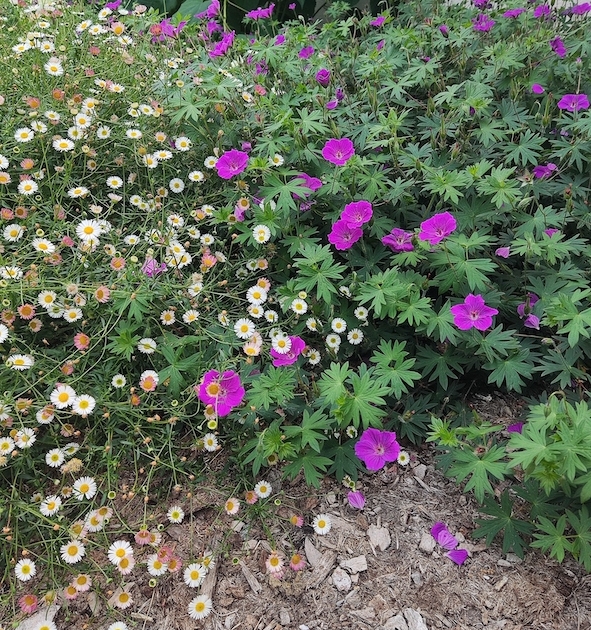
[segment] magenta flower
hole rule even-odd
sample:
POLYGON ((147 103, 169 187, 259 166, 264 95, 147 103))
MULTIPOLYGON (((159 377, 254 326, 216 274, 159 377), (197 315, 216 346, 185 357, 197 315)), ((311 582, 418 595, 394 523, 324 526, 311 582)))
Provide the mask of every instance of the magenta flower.
POLYGON ((232 31, 224 33, 222 38, 216 45, 213 50, 209 52, 209 56, 212 58, 223 56, 229 49, 232 45, 235 38, 235 31, 232 31))
POLYGON ((528 328, 539 330, 540 326, 540 318, 532 313, 533 308, 540 298, 536 294, 528 293, 526 301, 518 305, 517 312, 520 318, 524 320, 524 326, 528 328))
POLYGON ((266 8, 257 8, 253 10, 246 13, 245 17, 255 20, 263 19, 271 17, 275 4, 271 4, 266 8))
POLYGON ((447 25, 445 24, 441 24, 438 28, 441 33, 444 37, 447 37, 449 33, 449 29, 447 25))
POLYGON ((419 240, 427 241, 432 245, 437 244, 450 234, 456 229, 457 225, 455 218, 448 212, 446 212, 437 214, 420 224, 419 240))
POLYGON ((315 78, 319 85, 326 88, 330 83, 331 74, 329 70, 322 68, 316 73, 315 78))
POLYGON ((396 439, 396 435, 394 432, 384 431, 372 428, 368 428, 364 432, 354 448, 356 456, 363 461, 368 470, 376 471, 384 467, 386 463, 396 461, 400 452, 400 446, 396 439))
POLYGON ((363 200, 355 202, 347 204, 341 213, 340 220, 343 220, 351 228, 356 228, 360 227, 366 223, 372 218, 373 212, 372 206, 370 202, 363 200))
POLYGON ((516 8, 514 9, 508 10, 503 13, 503 17, 508 18, 514 18, 518 17, 521 13, 525 12, 527 10, 524 8, 516 8))
POLYGON ((142 271, 148 278, 153 278, 167 270, 167 265, 164 263, 160 263, 154 259, 146 259, 142 267, 142 271))
POLYGON ((353 142, 349 138, 336 139, 332 138, 326 142, 322 150, 322 155, 324 159, 338 166, 344 165, 355 153, 353 142))
POLYGON ((501 247, 496 249, 495 251, 495 255, 502 258, 507 259, 510 255, 510 247, 506 246, 507 247, 501 247))
POLYGON ((506 430, 510 433, 522 433, 524 425, 524 422, 519 422, 507 426, 506 430))
POLYGON ((557 104, 559 109, 574 112, 581 110, 588 109, 590 105, 588 98, 585 94, 565 94, 560 100, 557 104))
POLYGON ((245 390, 242 386, 239 375, 232 370, 226 371, 222 374, 215 370, 210 370, 205 374, 201 383, 194 388, 198 395, 198 397, 205 405, 212 405, 216 413, 219 417, 226 416, 231 412, 233 408, 240 405, 245 395, 245 390))
POLYGON ((219 0, 212 0, 206 11, 199 13, 194 16, 200 19, 205 18, 210 19, 216 18, 220 11, 220 4, 219 0))
POLYGON ((590 11, 591 11, 591 3, 587 2, 586 2, 578 4, 572 7, 571 6, 570 12, 573 14, 577 15, 581 15, 590 11))
POLYGON ((452 535, 445 524, 442 522, 436 522, 432 527, 430 531, 431 534, 438 544, 445 548, 449 550, 455 549, 458 545, 458 541, 455 536, 452 535))
MULTIPOLYGON (((301 187, 308 188, 311 192, 303 194, 307 197, 313 192, 314 192, 322 187, 322 181, 318 178, 313 177, 305 173, 300 173, 293 179, 290 181, 296 181, 303 178, 304 182, 301 187)), ((296 199, 300 197, 294 193, 292 196, 296 199)))
POLYGON ((273 357, 273 366, 278 367, 286 366, 295 363, 297 359, 307 345, 304 340, 298 336, 290 336, 291 344, 290 350, 286 353, 281 354, 272 348, 270 352, 271 357, 273 357))
POLYGON ((549 42, 552 50, 561 58, 565 58, 567 54, 567 50, 563 42, 560 37, 556 37, 549 42))
POLYGON ((351 507, 361 510, 365 507, 365 498, 364 494, 360 491, 349 491, 348 494, 348 502, 351 507))
POLYGON ((300 50, 299 55, 298 53, 299 58, 303 59, 307 59, 312 56, 313 53, 314 55, 315 49, 311 46, 307 46, 300 50))
POLYGON ((553 163, 549 163, 546 165, 538 165, 533 168, 532 172, 535 178, 543 178, 551 176, 553 172, 557 170, 557 165, 553 163))
POLYGON ((215 167, 220 177, 224 179, 230 179, 234 176, 238 175, 246 169, 249 158, 248 153, 234 149, 233 149, 225 152, 217 161, 215 167))
POLYGON ((541 94, 545 92, 545 88, 541 85, 537 83, 533 83, 531 87, 531 91, 536 94, 541 94))
POLYGON ((450 311, 454 317, 454 324, 461 330, 467 330, 474 328, 483 331, 491 327, 493 322, 492 317, 498 313, 498 310, 485 305, 484 298, 480 295, 469 294, 465 299, 464 303, 451 307, 450 311))
POLYGON ((339 220, 333 224, 331 231, 328 235, 328 241, 335 246, 336 249, 341 251, 350 249, 363 235, 363 230, 358 227, 351 227, 343 220, 339 220))
POLYGON ((335 109, 338 106, 339 102, 339 101, 335 99, 332 100, 326 103, 326 109, 331 110, 335 109))
POLYGON ((469 556, 469 552, 465 549, 456 549, 450 551, 445 555, 457 565, 462 565, 469 556))
POLYGON ((494 20, 485 14, 479 14, 478 17, 472 20, 474 30, 482 32, 487 32, 491 30, 495 23, 495 20, 494 20))
POLYGON ((552 237, 555 234, 560 233, 560 230, 556 228, 548 228, 544 230, 544 234, 548 236, 548 237, 552 237))
POLYGON ((390 233, 381 239, 382 244, 388 247, 395 252, 411 251, 414 250, 414 246, 412 242, 413 234, 412 232, 408 232, 400 228, 393 228, 390 233))
POLYGON ((385 16, 379 16, 370 22, 370 26, 377 27, 375 28, 382 26, 385 21, 385 16))
POLYGON ((274 45, 282 45, 285 41, 286 40, 285 35, 281 34, 280 34, 276 36, 274 43, 274 45))
POLYGON ((547 5, 538 5, 534 10, 533 14, 534 18, 538 18, 542 17, 549 16, 551 11, 550 7, 547 5))

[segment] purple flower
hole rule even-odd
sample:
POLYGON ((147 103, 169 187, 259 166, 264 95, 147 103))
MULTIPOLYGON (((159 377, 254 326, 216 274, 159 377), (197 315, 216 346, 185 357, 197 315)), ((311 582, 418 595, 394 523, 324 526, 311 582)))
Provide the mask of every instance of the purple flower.
POLYGON ((529 314, 534 305, 539 301, 539 297, 535 294, 529 292, 526 298, 526 301, 518 305, 517 310, 518 315, 522 318, 529 314))
POLYGON ((355 151, 354 146, 351 140, 347 138, 337 139, 332 138, 326 142, 322 150, 322 155, 324 159, 334 164, 339 166, 343 165, 354 155, 355 151))
POLYGON ((122 0, 116 0, 112 2, 110 2, 105 4, 105 8, 113 10, 117 10, 122 3, 122 0))
POLYGON ((382 244, 388 247, 395 252, 411 251, 414 250, 414 246, 412 242, 413 234, 412 232, 408 232, 400 228, 393 228, 390 233, 381 239, 382 244))
POLYGON ((585 2, 571 7, 570 12, 573 14, 577 15, 581 15, 590 11, 591 11, 591 5, 589 2, 585 2))
POLYGON ((541 94, 545 92, 545 88, 541 85, 537 83, 533 83, 531 87, 531 91, 536 94, 541 94))
POLYGON ((465 549, 456 549, 449 552, 445 555, 457 565, 462 565, 469 556, 469 552, 465 549))
POLYGON ((560 100, 557 104, 559 109, 574 112, 581 110, 588 109, 590 105, 588 98, 585 94, 565 94, 560 100))
POLYGON ((464 303, 451 307, 450 310, 454 318, 454 324, 461 330, 467 330, 474 328, 483 331, 491 327, 493 322, 492 317, 498 313, 498 310, 485 305, 484 298, 480 295, 469 294, 465 299, 464 303))
POLYGON ((246 13, 245 17, 255 20, 263 19, 271 17, 275 4, 271 4, 266 8, 257 8, 253 10, 246 13))
POLYGON ((395 433, 372 428, 368 428, 364 432, 354 448, 356 456, 363 461, 368 470, 376 471, 384 467, 386 463, 396 461, 400 452, 400 446, 397 441, 395 433))
POLYGON ((221 417, 229 414, 233 408, 241 404, 245 394, 245 389, 242 387, 239 375, 232 370, 223 372, 222 374, 215 370, 210 370, 205 374, 201 383, 194 388, 198 395, 198 397, 205 405, 212 405, 217 415, 221 417))
POLYGON ((534 18, 538 18, 542 17, 549 16, 551 11, 549 6, 547 5, 538 5, 534 10, 533 14, 534 18))
POLYGON ((313 53, 314 55, 315 49, 311 46, 307 46, 300 50, 299 55, 298 53, 299 58, 303 59, 307 59, 312 56, 313 53))
MULTIPOLYGON (((312 177, 305 173, 300 173, 293 179, 290 181, 295 181, 302 178, 305 182, 301 186, 310 189, 310 193, 303 193, 306 197, 322 187, 322 181, 318 178, 312 177)), ((296 199, 300 197, 295 194, 291 195, 296 199)))
POLYGON ((540 318, 533 314, 531 314, 526 317, 524 321, 524 325, 525 327, 534 329, 539 330, 540 328, 540 318))
POLYGON ((344 92, 342 88, 337 88, 335 92, 335 97, 339 102, 344 99, 344 92))
POLYGON ((232 45, 235 37, 235 31, 232 31, 224 33, 222 38, 216 45, 213 50, 209 52, 209 56, 212 58, 223 56, 228 50, 232 45))
POLYGON ((338 106, 339 102, 339 101, 335 99, 336 100, 332 100, 326 103, 326 109, 331 110, 335 109, 338 106))
POLYGON ((357 509, 362 510, 365 505, 365 498, 364 494, 360 491, 349 491, 348 494, 348 501, 350 506, 357 509))
POLYGON ((377 27, 378 27, 382 26, 385 21, 385 16, 379 16, 370 22, 370 26, 377 27))
POLYGON ((438 544, 449 550, 455 549, 458 544, 458 540, 451 534, 446 525, 442 522, 436 522, 432 527, 430 531, 431 534, 438 544))
POLYGON ((360 227, 369 221, 373 215, 373 211, 371 203, 362 199, 361 201, 354 202, 347 204, 341 213, 340 218, 342 220, 351 228, 356 228, 360 227))
POLYGON ((288 9, 291 10, 295 10, 296 8, 296 3, 291 3, 288 5, 288 9))
POLYGON ((506 431, 512 433, 522 433, 524 425, 524 422, 519 422, 507 426, 506 431))
POLYGON ((527 10, 524 8, 514 8, 516 9, 507 10, 507 11, 503 13, 503 17, 508 18, 514 18, 518 17, 521 13, 525 12, 527 10))
POLYGON ((350 249, 363 235, 363 230, 358 227, 351 227, 343 220, 339 220, 333 224, 331 231, 328 235, 328 241, 335 246, 336 249, 341 251, 350 249))
POLYGON ((563 42, 560 37, 556 37, 549 42, 551 48, 560 58, 564 58, 567 54, 567 50, 563 42))
POLYGON ((546 165, 538 165, 532 169, 533 174, 535 178, 543 178, 551 176, 553 172, 557 170, 557 165, 553 163, 549 163, 546 165))
POLYGON ((473 0, 473 3, 475 7, 481 9, 485 8, 488 4, 488 0, 473 0))
POLYGON ((447 25, 445 24, 441 24, 438 28, 441 33, 444 37, 447 37, 449 33, 449 29, 447 25))
POLYGON ((385 44, 385 40, 380 40, 377 45, 376 48, 378 51, 383 49, 385 44))
POLYGON ((319 85, 326 88, 330 83, 331 74, 329 70, 323 68, 319 70, 316 74, 315 78, 319 85))
POLYGON ((247 165, 249 158, 248 154, 242 151, 234 149, 226 152, 217 160, 215 167, 219 176, 224 179, 231 179, 233 176, 238 175, 244 171, 247 165))
POLYGON ((142 271, 148 278, 153 278, 167 270, 167 265, 164 263, 158 263, 158 261, 154 259, 150 258, 145 261, 142 267, 142 271))
POLYGON ((544 234, 551 238, 554 234, 560 233, 560 230, 556 228, 548 228, 544 230, 544 234))
POLYGON ((437 244, 454 231, 457 225, 455 218, 448 212, 444 212, 435 215, 429 219, 424 221, 420 225, 419 240, 427 241, 432 245, 437 244))
POLYGON ((210 19, 214 18, 219 14, 220 8, 220 4, 219 0, 212 0, 206 11, 199 13, 194 16, 200 19, 205 18, 210 19))
POLYGON ((276 36, 274 43, 274 45, 280 45, 284 43, 286 39, 285 36, 286 35, 280 34, 276 36))
POLYGON ((290 350, 286 353, 278 353, 273 347, 270 351, 270 354, 273 359, 273 366, 280 367, 290 365, 294 363, 305 348, 306 344, 304 340, 298 336, 290 336, 291 344, 290 350))
POLYGON ((486 32, 490 31, 495 24, 495 20, 494 20, 485 14, 479 14, 477 18, 473 18, 472 22, 473 24, 473 29, 477 31, 486 32))
POLYGON ((510 255, 510 247, 500 247, 495 250, 495 255, 502 258, 507 259, 510 255))

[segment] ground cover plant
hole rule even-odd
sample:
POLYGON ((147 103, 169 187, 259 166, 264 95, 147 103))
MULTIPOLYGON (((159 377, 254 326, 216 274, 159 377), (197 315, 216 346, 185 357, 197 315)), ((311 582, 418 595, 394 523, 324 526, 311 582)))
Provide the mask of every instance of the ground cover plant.
MULTIPOLYGON (((529 541, 561 560, 567 552, 591 567, 591 524, 585 504, 591 495, 587 391, 590 378, 589 195, 591 131, 587 3, 563 10, 545 4, 456 6, 425 2, 378 16, 346 17, 346 6, 335 4, 323 25, 275 21, 272 4, 245 14, 245 36, 226 26, 223 8, 214 1, 199 17, 179 14, 166 19, 146 7, 20 2, 7 7, 0 35, 6 72, 0 74, 1 351, 0 450, 3 600, 26 615, 44 598, 74 598, 94 584, 116 583, 111 608, 128 608, 127 576, 140 571, 198 588, 217 549, 204 549, 194 558, 178 558, 166 542, 166 527, 190 513, 191 489, 203 484, 212 459, 222 454, 241 481, 218 500, 220 519, 273 506, 270 470, 317 487, 327 473, 350 485, 352 505, 363 506, 354 486, 359 474, 407 457, 398 444, 418 444, 428 437, 443 450, 442 466, 486 504, 480 533, 490 541, 502 530, 506 547, 521 552, 529 541), (466 392, 487 386, 527 394, 534 385, 541 390, 526 423, 509 433, 473 417, 462 403, 466 392), (119 517, 117 506, 139 494, 144 502, 136 523, 119 517), (509 480, 514 486, 494 502, 494 480, 509 480), (152 501, 167 508, 153 513, 152 501)), ((209 596, 187 597, 189 615, 198 619, 212 611, 209 596)), ((277 577, 289 563, 273 552, 266 568, 277 577)), ((320 535, 331 527, 325 515, 306 515, 320 535)), ((130 620, 122 613, 112 627, 130 620)))

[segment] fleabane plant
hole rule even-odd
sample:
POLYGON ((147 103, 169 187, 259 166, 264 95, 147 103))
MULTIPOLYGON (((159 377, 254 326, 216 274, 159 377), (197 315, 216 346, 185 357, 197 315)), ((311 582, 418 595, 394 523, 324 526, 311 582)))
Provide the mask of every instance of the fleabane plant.
MULTIPOLYGON (((3 394, 0 404, 0 472, 8 482, 2 500, 40 520, 28 532, 33 538, 50 528, 55 561, 72 566, 90 561, 85 535, 101 531, 121 491, 114 470, 129 458, 148 480, 135 480, 140 489, 165 472, 173 489, 195 474, 193 459, 206 465, 220 449, 252 474, 277 464, 285 475, 318 486, 326 473, 355 478, 363 468, 353 449, 362 430, 395 428, 398 439, 417 442, 424 438, 430 410, 474 380, 519 392, 535 381, 586 393, 591 323, 588 282, 589 100, 586 4, 567 9, 504 6, 490 10, 426 3, 401 14, 328 21, 324 25, 277 24, 269 6, 249 16, 250 35, 238 36, 226 25, 215 1, 200 15, 165 19, 141 6, 125 9, 117 1, 102 7, 54 4, 9 6, 0 35, 8 71, 0 76, 0 185, 3 394)), ((141 562, 153 578, 180 569, 179 560, 158 536, 142 527, 133 533, 136 546, 152 546, 141 562)), ((6 572, 24 582, 35 570, 11 548, 6 572)), ((138 569, 122 538, 113 571, 126 575, 138 569)), ((210 613, 212 602, 197 596, 188 612, 195 619, 210 613)), ((122 609, 131 597, 122 584, 118 602, 122 609)), ((8 514, 5 535, 11 537, 15 516, 8 514)))

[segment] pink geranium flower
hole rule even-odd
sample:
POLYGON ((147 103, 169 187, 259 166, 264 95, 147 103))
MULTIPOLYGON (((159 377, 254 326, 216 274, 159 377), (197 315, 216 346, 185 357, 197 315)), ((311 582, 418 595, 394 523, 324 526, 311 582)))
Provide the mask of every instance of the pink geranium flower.
POLYGON ((367 201, 361 200, 362 201, 353 202, 346 205, 341 214, 340 219, 344 221, 351 228, 358 228, 368 222, 372 217, 373 211, 371 203, 367 201))
POLYGON ((238 374, 232 370, 226 371, 221 374, 215 370, 210 370, 204 376, 200 385, 194 386, 200 400, 207 405, 212 405, 218 416, 222 417, 227 415, 231 412, 233 408, 240 405, 245 395, 245 390, 242 385, 238 374))
POLYGON ((280 367, 290 365, 294 363, 305 348, 306 344, 304 340, 298 336, 290 336, 291 344, 290 350, 286 353, 278 353, 273 347, 270 351, 270 354, 273 359, 273 366, 280 367))
POLYGON ((448 212, 444 212, 435 215, 429 219, 421 223, 420 227, 419 238, 421 240, 427 241, 432 245, 437 244, 450 234, 456 229, 457 225, 455 218, 448 212))
POLYGON ((348 494, 348 501, 350 506, 359 510, 363 510, 365 503, 365 498, 364 494, 360 491, 349 491, 348 494))
POLYGON ((493 322, 493 316, 498 314, 498 310, 485 305, 484 298, 480 295, 469 294, 465 299, 464 303, 451 307, 450 311, 454 317, 454 324, 461 330, 467 330, 474 328, 483 331, 491 327, 493 322))
POLYGON ((224 179, 229 179, 243 172, 246 168, 248 163, 249 157, 247 153, 234 149, 226 152, 217 160, 215 167, 219 176, 224 179))
POLYGON ((322 150, 322 155, 324 159, 338 166, 344 165, 355 153, 353 142, 349 138, 337 139, 332 138, 326 142, 322 150))
POLYGON ((590 105, 588 97, 584 94, 566 94, 561 98, 557 104, 558 108, 564 110, 575 112, 584 109, 588 109, 590 105))
POLYGON ((415 248, 412 242, 413 234, 412 232, 408 232, 400 228, 393 228, 390 233, 381 239, 382 244, 388 247, 393 251, 398 252, 411 251, 415 248))
POLYGON ((328 235, 328 241, 335 246, 336 250, 345 250, 349 249, 362 237, 363 233, 362 229, 358 227, 351 227, 343 220, 339 220, 333 224, 331 232, 328 235))
POLYGON ((374 471, 379 470, 387 463, 396 461, 400 452, 400 446, 396 439, 395 432, 383 431, 373 428, 368 428, 364 432, 359 440, 355 445, 355 453, 358 458, 362 460, 367 468, 374 471))

